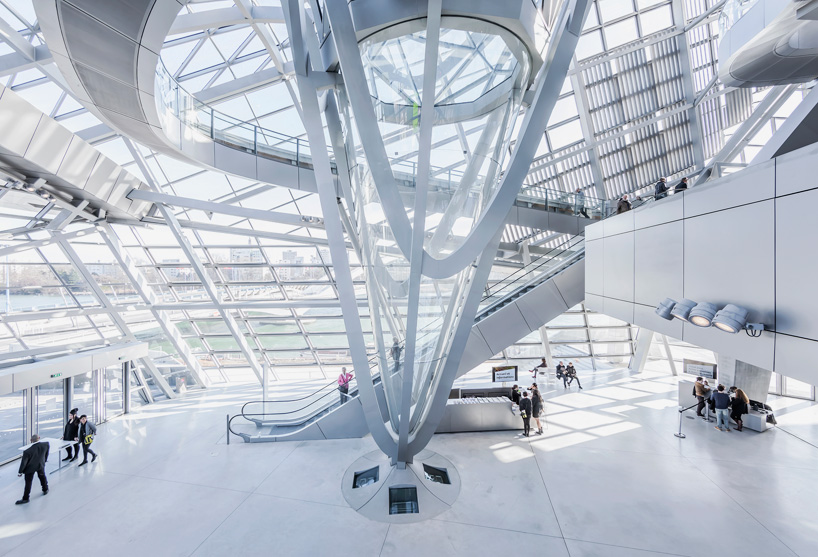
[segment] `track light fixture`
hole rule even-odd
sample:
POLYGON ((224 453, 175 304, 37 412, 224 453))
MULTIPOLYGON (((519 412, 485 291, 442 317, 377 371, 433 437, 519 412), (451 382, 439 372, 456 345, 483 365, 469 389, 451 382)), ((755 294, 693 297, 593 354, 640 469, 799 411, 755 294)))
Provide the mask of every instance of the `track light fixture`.
POLYGON ((711 326, 714 317, 718 309, 716 305, 708 302, 699 302, 690 312, 689 317, 689 321, 693 324, 699 327, 707 327, 711 326))
POLYGON ((763 323, 752 323, 746 322, 750 311, 734 304, 728 304, 719 311, 716 305, 708 302, 697 303, 688 299, 684 299, 679 303, 670 298, 666 298, 657 306, 655 313, 664 319, 670 320, 674 317, 687 321, 699 327, 705 328, 714 325, 721 330, 733 334, 743 330, 751 337, 760 337, 763 331, 768 330, 763 323))
POLYGON ((676 304, 676 301, 670 298, 666 298, 665 300, 661 302, 659 306, 656 308, 655 313, 664 319, 669 320, 673 319, 671 313, 673 309, 676 304))
POLYGON ((671 312, 671 315, 684 321, 688 321, 689 315, 692 309, 696 306, 696 302, 685 298, 681 301, 675 304, 675 305, 671 312))
POLYGON ((732 304, 727 304, 725 307, 718 311, 713 319, 713 325, 722 330, 733 334, 737 333, 744 327, 747 322, 748 310, 732 304))

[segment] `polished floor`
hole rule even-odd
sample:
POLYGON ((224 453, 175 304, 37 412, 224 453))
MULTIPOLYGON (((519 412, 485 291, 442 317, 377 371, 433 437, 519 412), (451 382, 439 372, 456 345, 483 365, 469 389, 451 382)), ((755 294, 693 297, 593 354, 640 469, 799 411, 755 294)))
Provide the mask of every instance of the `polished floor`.
POLYGON ((678 425, 675 378, 659 370, 636 375, 618 370, 582 375, 584 391, 552 384, 545 389, 548 413, 546 434, 525 439, 514 432, 437 435, 429 446, 455 463, 463 480, 463 492, 451 510, 427 522, 401 526, 370 522, 347 507, 338 485, 349 463, 376 447, 371 439, 261 444, 225 443, 225 416, 258 392, 257 386, 213 390, 178 401, 161 403, 103 425, 96 444, 101 460, 82 468, 74 466, 50 473, 51 492, 43 497, 36 488, 29 506, 14 506, 23 489, 14 464, 0 468, 0 555, 200 556, 251 555, 317 556, 460 555, 634 556, 673 555, 724 557, 818 555, 818 407, 808 401, 777 399, 780 427, 761 434, 750 431, 722 433, 700 420, 682 420, 687 439, 672 436, 678 425))

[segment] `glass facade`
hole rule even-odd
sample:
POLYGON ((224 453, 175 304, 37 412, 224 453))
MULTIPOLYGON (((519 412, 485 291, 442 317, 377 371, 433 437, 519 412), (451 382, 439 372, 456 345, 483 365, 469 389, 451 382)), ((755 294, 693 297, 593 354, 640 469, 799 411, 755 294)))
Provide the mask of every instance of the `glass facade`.
POLYGON ((15 392, 0 396, 0 463, 19 456, 21 452, 17 449, 26 444, 25 421, 26 400, 24 392, 15 392))
POLYGON ((37 413, 36 417, 37 421, 37 430, 40 437, 45 438, 60 439, 63 434, 63 428, 66 418, 66 414, 64 406, 64 380, 57 380, 37 387, 37 413))
MULTIPOLYGON (((111 230, 157 300, 148 305, 96 228, 80 218, 62 228, 67 241, 80 260, 73 260, 57 242, 17 251, 33 241, 21 235, 4 235, 0 248, 13 248, 0 256, 0 354, 15 353, 21 361, 42 348, 61 350, 102 346, 122 340, 128 332, 150 344, 152 358, 172 390, 199 386, 185 358, 157 323, 151 308, 165 312, 210 382, 252 379, 248 358, 270 366, 274 380, 331 378, 351 362, 324 228, 307 224, 322 215, 317 195, 211 171, 125 140, 117 134, 93 134, 101 123, 35 63, 0 75, 0 82, 73 133, 82 133, 97 149, 137 178, 151 180, 162 193, 303 217, 304 226, 177 208, 174 212, 200 263, 205 267, 251 350, 243 352, 172 234, 157 219, 138 227, 112 223, 111 230), (126 323, 123 328, 105 307, 107 300, 126 323), (103 301, 87 280, 89 273, 107 299, 103 301)), ((678 177, 715 158, 770 89, 725 89, 717 80, 719 25, 713 16, 694 24, 717 0, 606 0, 592 3, 573 61, 522 191, 536 200, 556 190, 570 204, 574 190, 612 199, 627 191, 647 191, 659 176, 678 177)), ((468 32, 452 21, 441 28, 445 47, 435 85, 442 120, 436 129, 430 178, 435 188, 452 191, 473 174, 481 197, 467 215, 448 211, 451 195, 431 209, 426 221, 429 248, 444 253, 459 244, 475 222, 473 215, 492 193, 493 177, 514 147, 517 112, 494 107, 474 119, 458 121, 458 112, 480 95, 503 97, 514 107, 519 100, 512 84, 529 69, 502 33, 487 30, 468 32), (510 145, 498 151, 483 150, 492 141, 510 145)), ((270 68, 276 63, 251 24, 241 24, 169 35, 161 52, 159 91, 192 126, 208 126, 213 137, 227 138, 245 152, 295 155, 297 167, 307 168, 310 153, 292 85, 284 75, 251 89, 240 88, 205 105, 193 99, 203 91, 270 68)), ((398 36, 372 37, 362 47, 370 68, 368 84, 384 116, 381 126, 392 172, 408 188, 416 175, 417 122, 422 88, 416 89, 425 36, 414 29, 398 36)), ((624 332, 597 333, 591 320, 605 316, 570 314, 554 332, 555 354, 593 364, 594 356, 619 359, 624 332), (587 327, 586 336, 570 327, 587 327)), ((8 190, 0 207, 0 232, 52 221, 62 209, 24 191, 8 190)), ((745 166, 798 105, 808 89, 796 89, 780 109, 759 124, 721 173, 745 166)), ((369 271, 350 246, 349 256, 369 352, 375 352, 375 339, 391 347, 393 333, 371 317, 365 281, 369 271)), ((0 0, 0 17, 36 48, 44 44, 31 0, 0 0)), ((406 269, 383 244, 393 242, 373 198, 364 203, 374 242, 394 277, 406 269)), ((502 235, 509 259, 517 256, 522 242, 549 244, 558 232, 509 224, 502 235)), ((264 24, 282 65, 293 63, 285 24, 264 24)), ((223 7, 221 1, 186 3, 181 13, 196 14, 223 7)), ((423 302, 429 313, 436 299, 435 284, 423 283, 423 302)), ((533 343, 510 349, 510 356, 522 358, 536 350, 533 343)), ((166 396, 146 369, 145 378, 157 399, 166 396)), ((750 3, 729 1, 724 10, 750 3)), ((368 171, 362 164, 359 179, 366 180, 368 171)))
POLYGON ((105 419, 108 420, 120 415, 124 412, 123 374, 122 366, 118 365, 106 367, 102 372, 101 378, 103 382, 103 388, 105 403, 105 419))

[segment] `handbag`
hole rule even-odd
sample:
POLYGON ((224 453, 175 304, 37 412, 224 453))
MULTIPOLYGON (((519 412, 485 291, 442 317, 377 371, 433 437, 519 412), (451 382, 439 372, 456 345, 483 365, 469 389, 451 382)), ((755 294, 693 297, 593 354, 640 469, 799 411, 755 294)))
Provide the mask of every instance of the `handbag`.
POLYGON ((92 444, 93 440, 93 436, 92 434, 87 434, 83 440, 84 445, 88 445, 92 444))

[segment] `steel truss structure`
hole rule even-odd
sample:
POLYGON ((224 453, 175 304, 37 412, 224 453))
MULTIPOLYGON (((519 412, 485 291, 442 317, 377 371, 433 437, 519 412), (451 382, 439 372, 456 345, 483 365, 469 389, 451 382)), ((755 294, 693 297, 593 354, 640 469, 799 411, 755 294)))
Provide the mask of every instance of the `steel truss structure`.
MULTIPOLYGON (((183 377, 187 387, 253 378, 267 364, 276 380, 332 378, 353 360, 341 303, 350 298, 359 311, 364 352, 376 351, 366 290, 366 269, 345 228, 330 232, 325 219, 339 207, 326 205, 315 195, 205 170, 135 144, 106 127, 75 100, 53 64, 30 0, 0 0, 0 82, 153 187, 143 195, 158 208, 139 225, 100 218, 80 202, 68 203, 12 187, 16 176, 7 173, 0 201, 0 365, 113 343, 130 337, 151 342, 152 358, 140 365, 156 397, 173 396, 183 377), (350 256, 349 280, 342 288, 330 250, 331 242, 350 256)), ((590 4, 589 14, 552 116, 538 138, 537 152, 525 179, 525 190, 533 195, 545 188, 571 193, 578 188, 605 199, 648 187, 658 176, 717 175, 748 163, 806 93, 805 87, 746 90, 727 90, 717 81, 718 0, 626 0, 590 4)), ((294 43, 281 3, 270 0, 235 0, 232 4, 196 0, 185 4, 165 44, 161 59, 174 79, 197 98, 236 119, 305 140, 309 123, 297 87, 294 43)), ((626 323, 595 330, 590 313, 581 333, 548 326, 546 333, 556 358, 573 341, 588 347, 574 356, 594 366, 597 347, 610 346, 613 352, 632 353, 631 337, 621 339, 626 323)), ((554 231, 508 225, 501 230, 503 258, 495 260, 488 282, 498 281, 520 264, 524 244, 534 249, 562 238, 554 231)), ((439 165, 441 172, 464 172, 484 127, 455 125, 451 134, 432 137, 429 149, 466 152, 468 156, 439 165)), ((330 33, 325 1, 313 0, 301 9, 304 26, 322 43, 330 33)), ((329 140, 327 155, 334 155, 333 121, 312 122, 329 140)), ((533 352, 531 338, 510 349, 504 356, 533 352)), ((552 30, 557 4, 541 7, 552 30)), ((385 138, 387 149, 397 148, 405 138, 397 134, 385 138)), ((418 154, 408 150, 393 158, 418 164, 418 154)), ((319 46, 307 40, 307 52, 319 46)))

